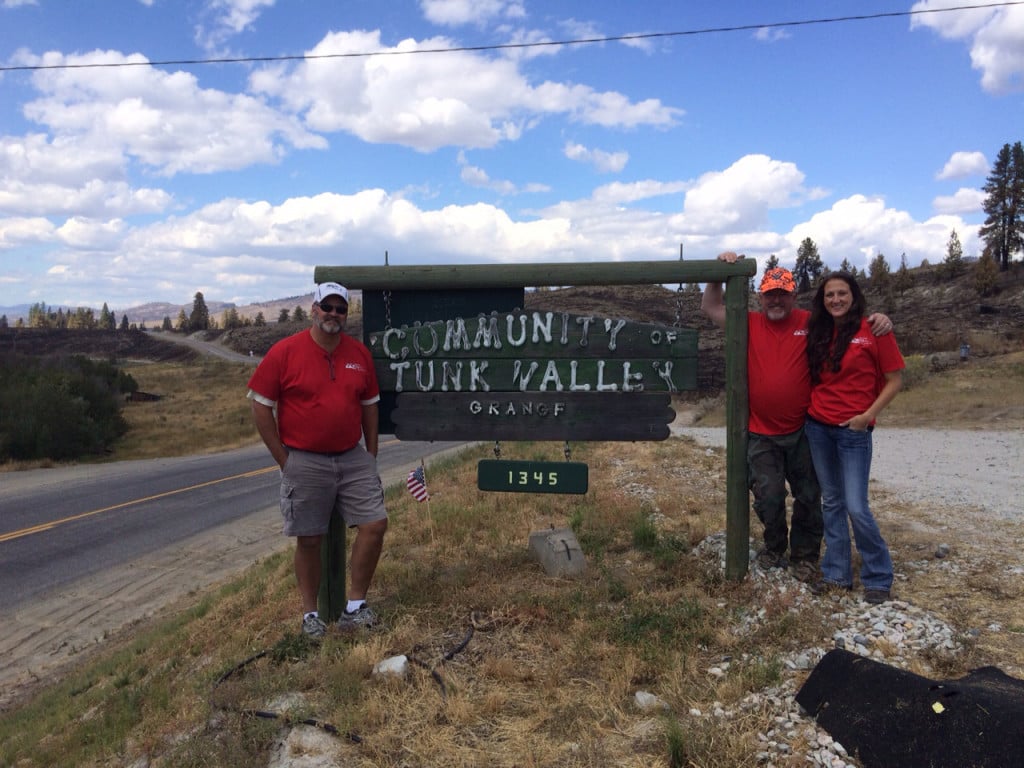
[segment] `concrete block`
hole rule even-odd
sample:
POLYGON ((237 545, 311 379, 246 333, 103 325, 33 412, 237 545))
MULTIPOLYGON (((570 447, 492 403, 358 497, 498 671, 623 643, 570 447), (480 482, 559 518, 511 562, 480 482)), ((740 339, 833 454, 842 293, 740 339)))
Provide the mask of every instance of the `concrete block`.
POLYGON ((529 539, 529 551, 541 564, 546 574, 553 576, 568 577, 581 576, 586 570, 586 561, 576 537, 571 529, 553 529, 531 532, 529 539))

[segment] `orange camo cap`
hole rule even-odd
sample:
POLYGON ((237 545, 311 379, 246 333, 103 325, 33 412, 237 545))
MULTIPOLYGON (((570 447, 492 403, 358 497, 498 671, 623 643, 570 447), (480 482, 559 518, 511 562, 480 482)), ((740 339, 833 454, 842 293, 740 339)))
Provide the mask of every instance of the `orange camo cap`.
POLYGON ((775 267, 766 272, 761 282, 759 290, 762 294, 772 290, 782 290, 790 293, 795 292, 796 286, 794 278, 791 272, 785 268, 775 267))

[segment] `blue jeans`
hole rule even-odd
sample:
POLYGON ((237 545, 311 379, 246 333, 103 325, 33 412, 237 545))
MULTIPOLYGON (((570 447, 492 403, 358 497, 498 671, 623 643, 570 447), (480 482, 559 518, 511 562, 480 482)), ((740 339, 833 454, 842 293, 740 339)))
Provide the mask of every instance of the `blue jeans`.
POLYGON ((805 426, 815 469, 822 492, 822 509, 826 550, 820 564, 825 581, 847 587, 853 584, 850 524, 862 563, 860 576, 863 589, 890 590, 893 579, 893 569, 889 551, 868 505, 868 484, 872 452, 872 435, 870 431, 858 432, 845 427, 830 426, 809 418, 805 426))

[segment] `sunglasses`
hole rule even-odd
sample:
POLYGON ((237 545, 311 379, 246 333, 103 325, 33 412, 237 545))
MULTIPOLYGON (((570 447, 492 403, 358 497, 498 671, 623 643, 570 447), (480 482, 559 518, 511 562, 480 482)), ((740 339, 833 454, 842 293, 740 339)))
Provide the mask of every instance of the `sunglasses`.
POLYGON ((317 303, 320 310, 327 313, 342 314, 347 314, 347 305, 344 304, 334 305, 327 303, 317 303))

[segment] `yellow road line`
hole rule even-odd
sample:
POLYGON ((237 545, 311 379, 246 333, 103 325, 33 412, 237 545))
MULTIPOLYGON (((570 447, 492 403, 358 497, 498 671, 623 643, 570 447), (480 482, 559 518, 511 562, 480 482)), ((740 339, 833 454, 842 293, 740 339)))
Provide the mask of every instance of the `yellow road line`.
POLYGON ((228 477, 213 480, 195 485, 125 502, 111 506, 86 512, 26 528, 9 532, 5 534, 0 534, 0 542, 13 540, 25 536, 50 530, 60 525, 129 506, 166 497, 232 480, 256 476, 280 469, 276 464, 273 466, 228 477))
MULTIPOLYGON (((197 489, 232 480, 256 476, 280 469, 277 465, 211 481, 142 498, 95 510, 85 512, 69 517, 6 533, 0 535, 0 543, 33 534, 48 531, 60 525, 121 508, 197 489)), ((396 439, 381 441, 379 446, 397 443, 396 439)))

